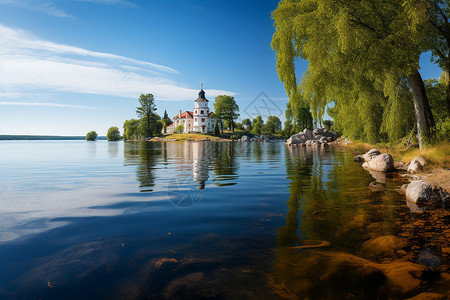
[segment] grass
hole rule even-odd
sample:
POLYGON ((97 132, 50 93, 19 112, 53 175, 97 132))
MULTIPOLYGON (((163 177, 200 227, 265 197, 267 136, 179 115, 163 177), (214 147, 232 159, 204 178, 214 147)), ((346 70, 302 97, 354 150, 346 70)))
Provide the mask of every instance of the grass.
POLYGON ((170 139, 174 139, 182 141, 189 139, 192 140, 204 140, 208 137, 211 140, 217 140, 220 138, 215 136, 203 134, 196 134, 192 133, 192 134, 187 133, 184 133, 180 134, 174 134, 166 135, 162 138, 170 139))
POLYGON ((347 145, 347 148, 354 151, 365 152, 369 150, 374 148, 378 149, 381 153, 390 153, 393 157, 395 161, 402 161, 408 163, 416 156, 421 156, 425 158, 432 168, 450 168, 450 143, 444 143, 433 145, 428 147, 422 151, 417 147, 406 147, 402 145, 391 145, 381 144, 371 145, 371 144, 355 142, 347 145))

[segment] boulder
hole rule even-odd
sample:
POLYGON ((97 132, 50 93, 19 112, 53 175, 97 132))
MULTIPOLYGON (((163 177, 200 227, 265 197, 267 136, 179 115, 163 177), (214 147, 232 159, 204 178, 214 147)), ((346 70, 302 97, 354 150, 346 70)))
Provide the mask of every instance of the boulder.
POLYGON ((428 202, 430 199, 433 190, 431 184, 426 181, 422 180, 413 180, 408 186, 406 189, 406 196, 408 200, 414 203, 419 203, 428 202))
POLYGON ((388 235, 389 236, 383 236, 373 239, 366 241, 362 246, 361 251, 365 254, 369 256, 381 256, 386 257, 393 256, 397 250, 403 249, 409 245, 408 241, 405 239, 400 237, 388 235))
POLYGON ((289 145, 300 144, 304 143, 308 140, 304 137, 306 136, 302 133, 298 133, 300 134, 295 134, 290 137, 285 144, 289 145))
POLYGON ((249 142, 249 137, 245 135, 241 137, 243 138, 240 139, 241 142, 249 142))
POLYGON ((371 170, 382 172, 388 172, 393 170, 394 169, 394 165, 392 156, 389 154, 381 154, 374 156, 369 160, 366 158, 371 156, 366 156, 366 155, 370 153, 366 153, 365 157, 366 162, 362 165, 365 168, 371 170))
POLYGON ((303 133, 307 141, 308 140, 312 140, 314 137, 313 131, 308 129, 304 129, 303 133))
POLYGON ((316 135, 321 135, 323 133, 323 129, 321 128, 316 128, 313 130, 313 134, 316 135))
POLYGON ((367 161, 368 161, 381 154, 381 152, 376 149, 372 149, 370 150, 365 154, 363 156, 366 162, 367 161))
POLYGON ((423 171, 423 168, 427 163, 425 159, 423 157, 417 156, 411 161, 408 167, 408 169, 407 171, 413 174, 419 172, 423 171))
POLYGON ((417 161, 413 161, 415 162, 411 162, 408 167, 407 171, 413 174, 419 172, 423 171, 423 166, 417 161))
POLYGON ((417 162, 423 167, 426 166, 427 162, 426 161, 423 157, 419 156, 415 157, 411 162, 411 164, 417 162))

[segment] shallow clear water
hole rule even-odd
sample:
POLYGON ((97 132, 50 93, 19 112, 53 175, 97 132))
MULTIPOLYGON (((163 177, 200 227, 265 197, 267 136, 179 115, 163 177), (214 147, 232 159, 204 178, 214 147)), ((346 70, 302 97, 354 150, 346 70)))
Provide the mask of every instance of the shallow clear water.
POLYGON ((368 188, 375 179, 358 164, 353 163, 351 153, 326 149, 290 148, 281 143, 146 142, 22 141, 0 142, 0 299, 87 299, 210 298, 273 299, 287 297, 279 288, 280 282, 289 288, 286 281, 292 269, 297 267, 299 250, 284 251, 312 240, 331 242, 331 250, 356 253, 363 242, 371 237, 366 225, 379 222, 381 234, 395 234, 398 230, 395 219, 408 211, 401 196, 394 189, 402 183, 399 179, 388 179, 383 189, 368 188))

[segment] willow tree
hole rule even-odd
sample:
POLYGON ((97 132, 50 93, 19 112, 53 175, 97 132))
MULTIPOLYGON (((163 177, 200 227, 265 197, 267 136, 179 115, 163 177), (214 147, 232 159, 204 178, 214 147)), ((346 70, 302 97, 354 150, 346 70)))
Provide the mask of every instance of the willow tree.
POLYGON ((430 137, 434 122, 422 79, 418 71, 420 54, 425 50, 424 37, 412 22, 411 12, 405 4, 408 0, 398 1, 385 1, 369 0, 353 1, 331 0, 285 0, 280 2, 277 8, 272 15, 276 29, 272 42, 272 48, 276 51, 278 76, 284 85, 292 107, 299 106, 302 101, 309 101, 315 119, 324 112, 326 105, 333 100, 341 109, 345 108, 347 120, 344 129, 360 126, 352 118, 367 113, 368 122, 364 129, 370 141, 376 141, 382 133, 382 126, 384 110, 389 102, 398 103, 399 89, 405 88, 401 83, 405 77, 411 90, 416 116, 417 129, 419 136, 419 145, 423 147, 423 136, 430 137), (300 83, 296 82, 295 61, 298 57, 309 61, 308 69, 300 83), (378 107, 382 108, 378 114, 372 110, 378 107))

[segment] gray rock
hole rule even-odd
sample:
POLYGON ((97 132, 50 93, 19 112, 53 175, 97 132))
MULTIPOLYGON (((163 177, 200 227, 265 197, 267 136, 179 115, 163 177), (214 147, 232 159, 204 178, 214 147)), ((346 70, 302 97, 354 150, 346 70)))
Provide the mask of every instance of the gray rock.
POLYGON ((366 161, 362 166, 367 169, 382 172, 388 172, 394 169, 394 165, 392 156, 389 154, 382 154, 375 156, 371 159, 368 162, 366 157, 366 161))
POLYGON ((321 135, 323 133, 323 129, 321 128, 316 128, 313 130, 313 134, 316 135, 321 135))
POLYGON ((423 171, 423 166, 417 161, 412 161, 408 167, 407 171, 413 174, 419 172, 423 171))
POLYGON ((414 203, 427 202, 429 201, 431 196, 432 196, 432 189, 433 191, 431 184, 426 181, 422 180, 415 180, 410 183, 406 189, 406 196, 408 200, 414 203))
POLYGON ((372 159, 376 156, 380 155, 382 153, 376 149, 372 149, 370 150, 365 154, 364 155, 365 160, 367 161, 372 159))
POLYGON ((308 129, 304 129, 303 133, 307 141, 308 140, 312 140, 314 138, 313 131, 308 129))
POLYGON ((415 157, 410 163, 410 164, 414 164, 413 163, 417 162, 423 167, 427 165, 427 164, 426 160, 422 157, 420 156, 415 157))
POLYGON ((241 137, 243 138, 240 139, 241 142, 249 142, 249 137, 245 135, 241 137))
POLYGON ((305 135, 302 133, 298 133, 300 134, 295 134, 293 135, 288 139, 286 143, 287 145, 300 144, 305 143, 306 141, 305 135))

